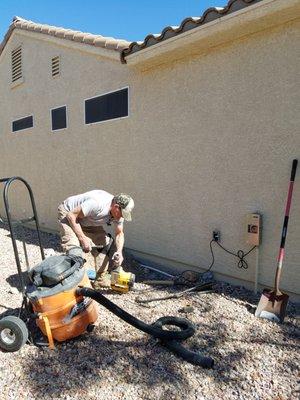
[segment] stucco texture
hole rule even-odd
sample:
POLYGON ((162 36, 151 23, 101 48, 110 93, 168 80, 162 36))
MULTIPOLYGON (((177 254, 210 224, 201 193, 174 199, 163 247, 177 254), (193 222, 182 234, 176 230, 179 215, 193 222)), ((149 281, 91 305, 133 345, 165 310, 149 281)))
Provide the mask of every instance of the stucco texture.
MULTIPOLYGON (((220 229, 222 245, 232 251, 250 248, 246 241, 246 213, 259 211, 263 216, 262 244, 259 248, 259 283, 263 286, 273 284, 292 159, 300 157, 299 115, 299 52, 299 24, 295 21, 214 49, 206 54, 178 60, 158 67, 141 70, 93 55, 16 33, 12 36, 0 61, 0 78, 1 100, 0 114, 1 176, 21 175, 31 183, 35 195, 41 223, 44 228, 57 229, 56 216, 57 205, 68 196, 95 188, 105 189, 113 193, 128 192, 134 197, 136 205, 132 222, 126 224, 126 247, 138 251, 145 259, 155 257, 163 263, 183 268, 200 266, 205 269, 210 263, 209 242, 214 229, 220 229), (91 125, 84 125, 84 99, 122 88, 129 86, 129 118, 91 125), (10 83, 10 51, 21 43, 23 48, 24 83, 12 89, 10 83), (52 134, 50 124, 50 108, 67 105, 68 125, 66 129, 52 134), (34 114, 34 128, 16 133, 11 133, 11 121, 18 117, 34 114), (53 79, 50 72, 51 58, 59 54, 62 62, 60 77, 53 79)), ((299 294, 300 183, 298 170, 294 191, 281 287, 294 295, 299 294)), ((236 279, 247 285, 253 283, 256 259, 255 250, 247 257, 249 269, 239 269, 235 258, 215 246, 215 263, 213 270, 225 279, 236 279)), ((16 210, 26 209, 21 195, 15 200, 16 210)))

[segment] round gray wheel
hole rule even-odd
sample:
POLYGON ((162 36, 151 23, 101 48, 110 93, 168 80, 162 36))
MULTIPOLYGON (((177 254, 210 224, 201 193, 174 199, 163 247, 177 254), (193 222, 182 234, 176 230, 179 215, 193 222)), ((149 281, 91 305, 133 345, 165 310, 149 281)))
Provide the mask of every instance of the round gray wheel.
POLYGON ((8 316, 0 319, 0 348, 4 350, 9 352, 13 352, 17 351, 27 342, 28 338, 28 330, 26 325, 23 320, 17 317, 13 316, 8 316))

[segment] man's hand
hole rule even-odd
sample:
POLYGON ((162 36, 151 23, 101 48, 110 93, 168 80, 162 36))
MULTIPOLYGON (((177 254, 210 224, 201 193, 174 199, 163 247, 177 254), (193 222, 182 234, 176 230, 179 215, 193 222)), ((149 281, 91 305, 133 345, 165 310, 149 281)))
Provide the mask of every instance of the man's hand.
POLYGON ((84 252, 87 253, 91 251, 92 245, 92 241, 87 237, 85 236, 81 238, 80 241, 81 246, 84 252))
POLYGON ((92 243, 90 239, 84 235, 82 228, 80 224, 80 221, 84 216, 81 206, 79 206, 67 213, 66 217, 71 227, 75 233, 77 237, 84 252, 86 253, 90 252, 92 247, 92 243))
POLYGON ((116 265, 120 266, 123 262, 124 259, 122 253, 120 252, 115 252, 112 257, 112 259, 115 263, 116 265))
POLYGON ((116 250, 118 250, 114 253, 112 258, 116 265, 120 266, 123 262, 124 258, 123 257, 122 252, 124 245, 124 239, 123 224, 119 224, 121 225, 116 225, 115 230, 115 232, 116 250))

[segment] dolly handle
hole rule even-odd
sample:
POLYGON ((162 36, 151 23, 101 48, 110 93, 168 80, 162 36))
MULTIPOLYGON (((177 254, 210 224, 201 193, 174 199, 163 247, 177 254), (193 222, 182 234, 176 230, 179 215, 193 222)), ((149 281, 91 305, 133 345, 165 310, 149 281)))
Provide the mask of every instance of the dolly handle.
POLYGON ((298 163, 298 159, 294 159, 293 161, 289 186, 287 199, 285 213, 284 221, 282 230, 280 247, 279 252, 277 263, 277 267, 275 279, 275 289, 276 293, 279 293, 279 284, 281 273, 282 266, 284 255, 285 240, 286 240, 287 231, 289 219, 290 208, 292 199, 293 187, 298 163))

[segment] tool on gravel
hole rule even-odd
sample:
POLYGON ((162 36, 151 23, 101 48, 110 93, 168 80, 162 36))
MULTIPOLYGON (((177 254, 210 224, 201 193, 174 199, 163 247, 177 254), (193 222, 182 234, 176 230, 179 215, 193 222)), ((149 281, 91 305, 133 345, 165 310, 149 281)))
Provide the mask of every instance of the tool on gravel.
POLYGON ((151 285, 156 285, 171 286, 176 285, 175 280, 146 280, 139 282, 139 283, 151 285))
POLYGON ((208 293, 210 293, 214 291, 212 288, 213 284, 213 282, 209 282, 204 284, 203 283, 187 289, 183 291, 176 293, 171 294, 166 296, 147 299, 142 299, 139 297, 136 298, 135 301, 142 304, 157 301, 167 300, 168 299, 179 298, 187 294, 195 292, 208 293))
POLYGON ((273 321, 282 323, 284 320, 286 314, 286 310, 289 298, 287 294, 280 291, 279 286, 284 256, 285 240, 286 240, 292 196, 295 177, 297 168, 298 160, 294 158, 292 165, 291 175, 290 180, 286 205, 285 214, 281 237, 281 240, 277 264, 275 280, 274 289, 271 290, 266 288, 264 289, 260 300, 255 313, 255 316, 268 319, 273 321))
POLYGON ((172 280, 145 280, 140 282, 140 283, 152 285, 164 285, 168 286, 177 285, 191 285, 195 286, 195 283, 199 282, 201 278, 202 274, 201 273, 189 270, 187 270, 177 275, 174 275, 172 280))
POLYGON ((136 268, 139 273, 141 267, 147 269, 156 273, 161 274, 172 279, 164 280, 145 280, 139 281, 137 282, 146 284, 169 285, 191 285, 195 286, 196 283, 200 284, 202 282, 208 281, 212 280, 213 276, 209 269, 206 271, 202 272, 191 270, 185 270, 178 274, 174 275, 153 267, 144 264, 137 261, 133 259, 132 266, 136 268))

